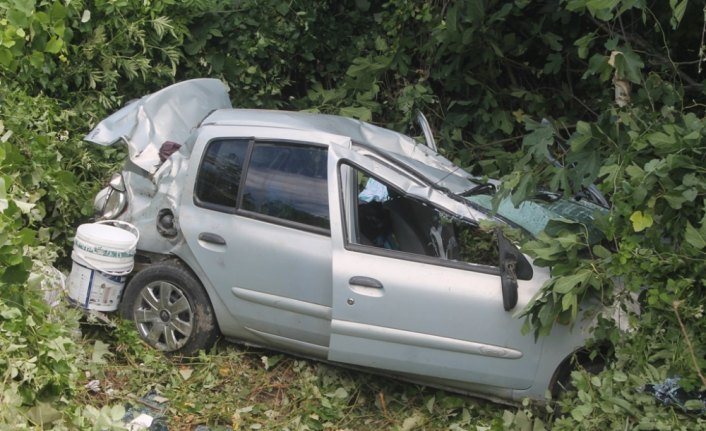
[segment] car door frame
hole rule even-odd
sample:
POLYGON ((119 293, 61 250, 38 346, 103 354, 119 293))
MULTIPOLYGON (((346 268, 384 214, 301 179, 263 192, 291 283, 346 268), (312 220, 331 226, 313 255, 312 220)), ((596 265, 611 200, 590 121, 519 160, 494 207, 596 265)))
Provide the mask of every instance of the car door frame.
MULTIPOLYGON (((327 147, 326 169, 328 174, 331 162, 330 147, 349 146, 349 138, 320 132, 268 127, 209 125, 201 129, 195 143, 192 157, 194 161, 189 168, 182 195, 178 220, 188 245, 189 259, 196 272, 205 275, 205 282, 210 285, 217 298, 224 306, 217 309, 227 311, 228 315, 217 316, 219 322, 230 322, 220 327, 225 336, 310 356, 325 358, 329 336, 331 295, 330 283, 330 235, 324 235, 319 228, 300 229, 286 222, 279 222, 240 209, 237 205, 231 213, 197 205, 193 195, 200 167, 208 145, 216 139, 245 139, 268 142, 288 142, 327 147), (321 237, 315 250, 309 250, 322 261, 321 271, 327 271, 317 278, 312 287, 316 292, 300 298, 239 286, 236 273, 229 285, 220 285, 204 257, 197 257, 205 251, 209 253, 210 259, 221 259, 221 265, 228 266, 228 262, 222 260, 228 244, 205 243, 198 237, 201 230, 223 229, 227 227, 237 229, 236 223, 245 224, 262 232, 269 226, 276 226, 275 230, 295 229, 305 236, 317 235, 321 237), (197 217, 204 211, 214 211, 213 217, 197 217), (281 332, 290 329, 292 334, 281 332)), ((327 189, 329 196, 329 218, 338 211, 331 211, 330 184, 333 179, 329 179, 327 189)), ((241 195, 247 176, 246 169, 240 180, 241 195)))
MULTIPOLYGON (((363 277, 340 277, 336 273, 349 271, 341 262, 355 262, 361 267, 373 264, 374 259, 349 260, 344 256, 353 254, 375 256, 386 256, 388 251, 348 243, 346 230, 350 228, 350 221, 345 216, 344 199, 351 198, 345 178, 340 177, 339 168, 342 163, 349 163, 370 173, 383 172, 382 178, 410 196, 414 196, 439 208, 472 220, 487 219, 486 215, 434 189, 411 173, 371 153, 349 149, 336 148, 333 152, 337 159, 329 174, 332 178, 337 178, 339 190, 331 190, 337 202, 332 202, 331 234, 334 246, 333 255, 333 282, 331 336, 328 360, 383 369, 413 380, 431 382, 447 381, 447 386, 458 389, 481 388, 480 392, 508 393, 507 391, 531 387, 541 353, 543 340, 535 341, 530 337, 520 337, 521 322, 503 309, 499 268, 495 273, 497 280, 496 296, 492 300, 493 311, 502 323, 512 322, 513 340, 524 347, 518 350, 512 346, 445 337, 440 333, 433 334, 399 328, 367 324, 362 316, 367 311, 349 312, 356 305, 370 304, 384 295, 374 279, 363 277), (473 357, 497 358, 501 361, 521 361, 525 371, 513 368, 515 379, 492 372, 488 366, 492 361, 479 361, 484 369, 473 370, 460 364, 473 357), (434 360, 436 350, 453 353, 456 369, 449 373, 448 365, 434 360), (529 357, 525 356, 525 349, 531 350, 529 357), (471 377, 463 376, 467 370, 471 377)), ((458 263, 436 261, 425 256, 410 256, 404 266, 412 271, 421 270, 425 264, 430 271, 440 267, 439 274, 444 274, 445 268, 451 271, 469 271, 468 266, 464 269, 453 269, 458 263)), ((520 289, 519 304, 525 304, 530 300, 532 289, 520 289)), ((482 278, 494 273, 477 267, 478 274, 487 273, 482 278)), ((464 296, 463 292, 456 290, 454 294, 464 296)), ((487 279, 484 283, 495 283, 487 279)), ((335 186, 330 180, 329 187, 335 186)))

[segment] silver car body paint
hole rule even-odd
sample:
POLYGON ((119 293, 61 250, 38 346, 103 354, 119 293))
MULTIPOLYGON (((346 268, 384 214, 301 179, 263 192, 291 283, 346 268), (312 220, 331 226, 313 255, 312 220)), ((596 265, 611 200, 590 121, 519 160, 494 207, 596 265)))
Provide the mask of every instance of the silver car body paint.
MULTIPOLYGON (((349 118, 311 113, 231 109, 226 87, 218 80, 200 79, 179 83, 134 102, 101 122, 85 139, 106 146, 124 140, 128 145, 130 159, 123 173, 128 190, 128 209, 119 218, 136 224, 141 234, 138 248, 146 252, 178 256, 199 277, 211 300, 222 334, 231 339, 370 370, 422 383, 504 401, 528 397, 541 401, 558 365, 585 343, 587 322, 579 322, 574 328, 556 327, 549 337, 534 338, 520 334, 521 320, 503 309, 499 272, 491 268, 478 272, 411 259, 391 259, 382 253, 361 253, 345 245, 353 227, 341 211, 355 198, 350 192, 348 172, 340 163, 354 165, 376 174, 399 190, 465 220, 476 221, 491 218, 486 202, 461 199, 456 195, 479 184, 474 178, 428 147, 404 135, 349 118), (331 235, 324 235, 271 224, 256 218, 207 210, 196 205, 192 195, 202 155, 209 141, 220 137, 294 141, 318 144, 328 149, 328 183, 331 235), (172 239, 161 236, 156 227, 157 211, 167 208, 175 214, 178 235, 172 239), (183 145, 163 163, 159 163, 159 148, 167 140, 183 145), (205 231, 224 235, 227 246, 204 242, 199 235, 205 231), (354 281, 367 278, 384 280, 384 289, 372 288, 354 281)), ((545 268, 535 267, 532 280, 518 280, 518 303, 514 310, 522 310, 550 275, 545 268)), ((537 233, 550 218, 545 207, 537 207, 523 221, 522 210, 503 219, 537 233)))

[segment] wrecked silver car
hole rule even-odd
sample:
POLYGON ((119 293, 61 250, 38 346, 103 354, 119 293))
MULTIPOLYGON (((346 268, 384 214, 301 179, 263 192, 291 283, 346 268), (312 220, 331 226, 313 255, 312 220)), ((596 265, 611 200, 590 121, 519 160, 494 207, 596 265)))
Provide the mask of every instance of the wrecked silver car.
POLYGON ((496 216, 490 210, 489 189, 429 147, 401 134, 349 118, 301 112, 232 109, 227 89, 219 80, 199 79, 176 84, 129 104, 97 125, 85 140, 104 145, 126 142, 130 157, 125 167, 95 199, 100 218, 131 222, 139 231, 137 266, 122 295, 121 315, 133 321, 144 342, 166 352, 189 355, 212 345, 218 337, 392 375, 407 380, 494 399, 517 400, 527 397, 541 401, 586 339, 582 327, 557 327, 549 337, 522 336, 514 311, 522 309, 548 278, 547 269, 537 267, 497 230, 481 227, 483 220, 518 226, 536 234, 561 209, 588 217, 593 209, 589 203, 570 201, 552 206, 529 203, 500 210, 496 216))

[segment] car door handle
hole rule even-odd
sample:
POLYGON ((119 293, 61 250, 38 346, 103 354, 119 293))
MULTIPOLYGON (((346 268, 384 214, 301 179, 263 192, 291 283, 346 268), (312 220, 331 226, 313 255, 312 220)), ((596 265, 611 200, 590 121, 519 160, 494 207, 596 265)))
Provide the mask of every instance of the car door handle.
POLYGON ((224 238, 219 235, 212 233, 206 232, 204 232, 199 234, 198 239, 201 241, 218 245, 226 245, 226 242, 224 238))
POLYGON ((384 288, 382 283, 376 279, 370 277, 360 276, 354 276, 349 279, 349 284, 351 285, 378 289, 382 289, 384 288))

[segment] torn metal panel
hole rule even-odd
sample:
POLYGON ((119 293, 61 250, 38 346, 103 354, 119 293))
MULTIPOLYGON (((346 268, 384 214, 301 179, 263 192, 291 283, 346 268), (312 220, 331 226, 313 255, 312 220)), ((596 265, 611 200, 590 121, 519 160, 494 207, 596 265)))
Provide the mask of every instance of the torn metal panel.
MULTIPOLYGON (((232 107, 228 94, 228 89, 221 81, 214 79, 196 79, 175 84, 129 104, 99 123, 84 139, 97 144, 109 146, 121 140, 128 144, 130 159, 139 167, 153 174, 161 163, 159 151, 164 142, 169 141, 183 145, 192 132, 209 113, 217 109, 232 107)), ((185 151, 190 152, 188 146, 185 151)))

